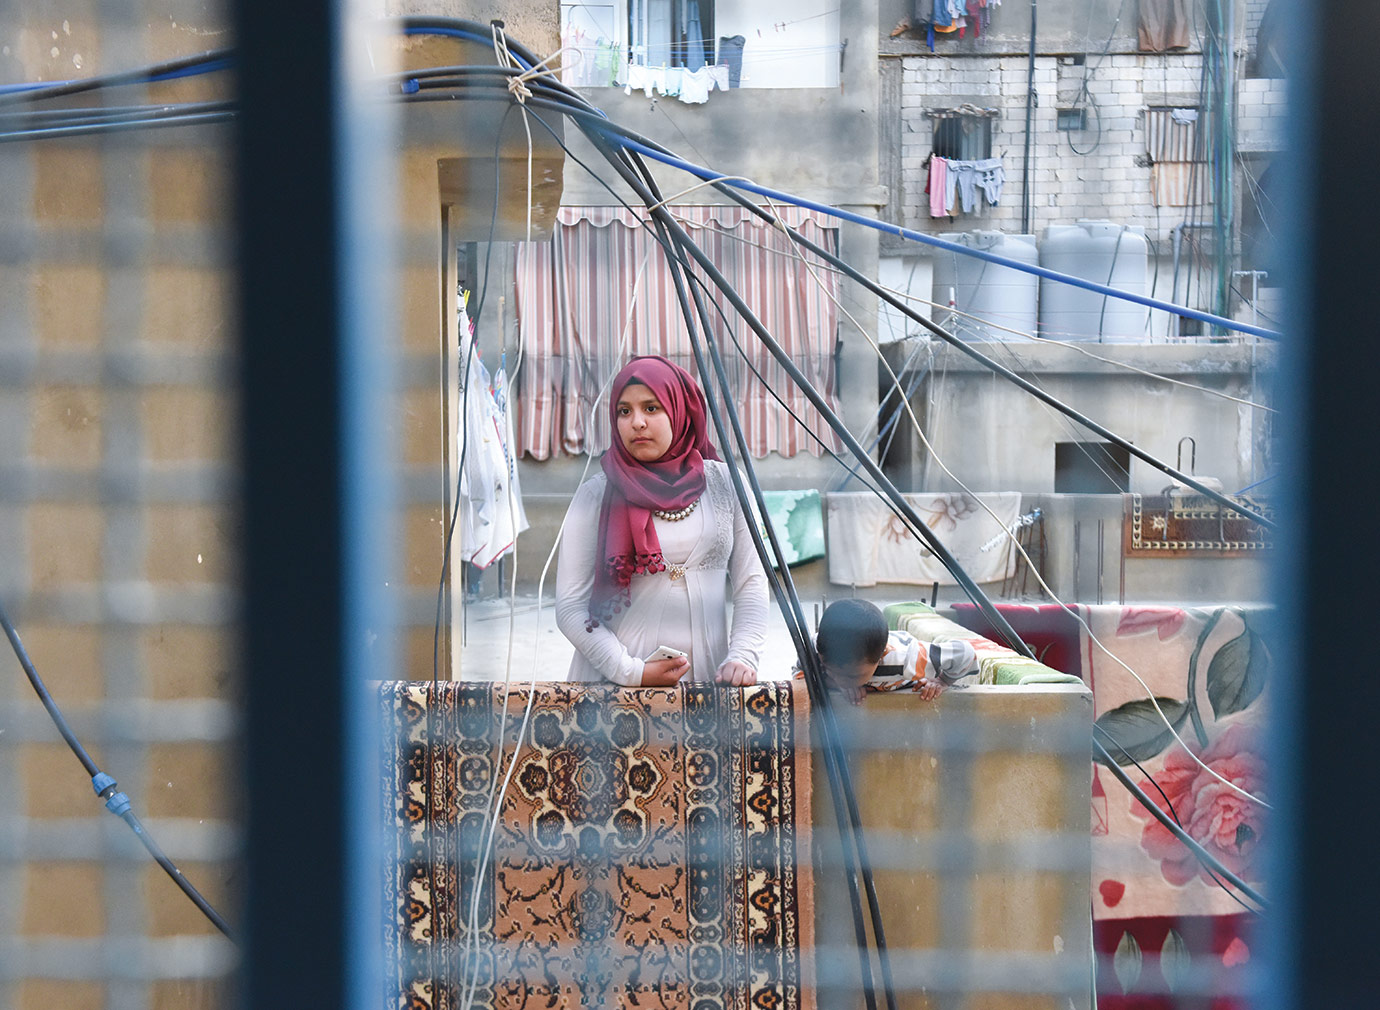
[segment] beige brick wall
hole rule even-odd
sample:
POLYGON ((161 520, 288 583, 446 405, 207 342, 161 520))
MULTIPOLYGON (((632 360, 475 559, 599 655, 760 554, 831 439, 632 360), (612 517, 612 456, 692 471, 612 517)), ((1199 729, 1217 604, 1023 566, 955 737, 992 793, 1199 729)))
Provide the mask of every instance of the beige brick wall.
MULTIPOLYGON (((12 251, 0 260, 0 596, 46 684, 103 770, 116 777, 155 839, 232 925, 239 919, 237 712, 241 673, 237 665, 236 354, 229 130, 213 127, 7 145, 0 152, 0 226, 12 251)), ((0 674, 0 910, 0 948, 15 954, 0 972, 0 1007, 181 1010, 228 1007, 235 952, 95 798, 87 775, 60 739, 11 657, 0 674)), ((438 158, 456 156, 455 147, 414 146, 400 154, 397 214, 404 257, 398 264, 393 339, 403 377, 389 431, 407 488, 399 505, 398 544, 401 675, 430 676, 433 601, 442 545, 438 158)), ((51 10, 0 15, 0 83, 112 71, 230 43, 217 11, 141 20, 137 26, 99 24, 100 11, 89 5, 51 24, 51 10), (96 42, 116 30, 135 43, 107 49, 96 42)), ((147 97, 169 101, 222 97, 229 79, 221 75, 158 86, 147 97)), ((119 100, 140 101, 136 88, 119 100)))

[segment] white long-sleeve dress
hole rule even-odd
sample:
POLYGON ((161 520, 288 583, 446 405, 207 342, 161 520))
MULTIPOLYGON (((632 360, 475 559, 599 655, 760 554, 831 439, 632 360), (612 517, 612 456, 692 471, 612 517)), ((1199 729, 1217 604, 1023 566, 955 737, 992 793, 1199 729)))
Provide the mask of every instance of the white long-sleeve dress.
POLYGON ((562 537, 556 587, 556 624, 576 648, 569 674, 570 681, 609 681, 626 686, 639 685, 645 660, 661 644, 687 652, 691 661, 690 681, 712 681, 720 664, 731 658, 758 670, 769 616, 766 577, 752 543, 746 519, 735 496, 725 462, 705 460, 706 487, 697 508, 685 519, 673 522, 653 519, 668 572, 632 576, 630 607, 588 631, 590 593, 594 582, 600 511, 607 479, 602 473, 582 484, 573 498, 562 537), (684 566, 684 577, 671 578, 672 566, 684 566), (730 586, 733 608, 731 629, 727 617, 730 586))

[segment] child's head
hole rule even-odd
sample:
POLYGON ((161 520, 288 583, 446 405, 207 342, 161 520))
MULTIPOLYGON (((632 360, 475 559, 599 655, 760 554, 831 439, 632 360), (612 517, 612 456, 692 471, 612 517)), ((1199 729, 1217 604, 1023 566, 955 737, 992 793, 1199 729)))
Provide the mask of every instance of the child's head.
POLYGON ((870 602, 858 599, 843 599, 831 603, 822 615, 817 632, 816 643, 827 678, 835 687, 857 688, 870 679, 885 652, 888 638, 887 624, 880 610, 870 602))

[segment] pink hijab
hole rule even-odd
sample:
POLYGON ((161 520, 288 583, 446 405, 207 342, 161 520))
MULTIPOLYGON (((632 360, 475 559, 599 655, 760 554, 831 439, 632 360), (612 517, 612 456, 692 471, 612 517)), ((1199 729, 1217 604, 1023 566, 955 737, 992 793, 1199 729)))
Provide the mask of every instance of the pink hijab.
POLYGON ((705 488, 704 459, 719 459, 708 439, 706 428, 707 405, 702 391, 689 372, 661 356, 633 357, 614 379, 609 402, 612 444, 601 460, 608 482, 601 509, 596 557, 604 561, 596 570, 590 603, 589 630, 621 611, 629 604, 631 575, 657 573, 666 568, 654 526, 653 511, 681 509, 698 499, 705 488), (618 434, 617 405, 626 387, 637 382, 650 388, 671 418, 672 443, 662 458, 646 464, 631 457, 618 434))

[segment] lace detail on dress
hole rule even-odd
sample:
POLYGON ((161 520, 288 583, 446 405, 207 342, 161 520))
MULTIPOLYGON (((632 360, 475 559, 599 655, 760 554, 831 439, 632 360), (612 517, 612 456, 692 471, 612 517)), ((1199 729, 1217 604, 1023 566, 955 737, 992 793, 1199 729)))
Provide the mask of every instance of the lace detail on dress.
POLYGON ((707 495, 714 512, 714 521, 706 524, 705 537, 705 553, 695 567, 706 569, 728 569, 733 546, 733 535, 735 524, 735 495, 725 463, 714 461, 706 461, 705 467, 707 495))

